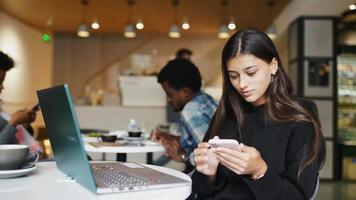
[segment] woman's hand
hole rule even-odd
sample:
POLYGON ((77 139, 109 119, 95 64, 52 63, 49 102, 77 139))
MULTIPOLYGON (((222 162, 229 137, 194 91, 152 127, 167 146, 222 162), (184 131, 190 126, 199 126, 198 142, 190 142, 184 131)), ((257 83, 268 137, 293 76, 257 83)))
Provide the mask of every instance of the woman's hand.
POLYGON ((203 142, 198 144, 198 146, 194 151, 194 158, 196 166, 196 170, 203 174, 207 175, 210 181, 214 182, 219 162, 215 154, 210 147, 210 143, 203 142))
POLYGON ((250 147, 240 143, 240 151, 221 147, 214 149, 214 151, 220 163, 232 171, 239 175, 248 174, 252 176, 252 178, 258 178, 264 175, 267 170, 267 164, 262 158, 258 150, 253 147, 250 147))

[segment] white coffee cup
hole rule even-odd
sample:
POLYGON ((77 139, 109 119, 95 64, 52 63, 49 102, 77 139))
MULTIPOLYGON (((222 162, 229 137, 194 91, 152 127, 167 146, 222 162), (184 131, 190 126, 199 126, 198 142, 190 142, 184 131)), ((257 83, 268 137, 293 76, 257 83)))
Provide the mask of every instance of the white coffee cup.
MULTIPOLYGON (((11 144, 7 144, 5 145, 0 145, 0 170, 9 170, 20 169, 24 167, 27 157, 31 155, 32 154, 36 154, 36 159, 29 165, 33 165, 36 161, 37 162, 39 155, 36 153, 29 153, 29 148, 27 145, 11 144)), ((29 166, 28 163, 25 165, 29 166)))

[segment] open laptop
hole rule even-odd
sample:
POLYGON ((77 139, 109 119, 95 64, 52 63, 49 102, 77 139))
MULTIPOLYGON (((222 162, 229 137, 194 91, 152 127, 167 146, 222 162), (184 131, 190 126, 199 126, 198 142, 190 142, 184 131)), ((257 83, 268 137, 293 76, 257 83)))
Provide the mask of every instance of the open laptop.
MULTIPOLYGON (((65 174, 75 179, 77 182, 91 191, 98 194, 105 193, 123 192, 132 191, 185 186, 192 184, 190 182, 158 171, 144 166, 144 165, 133 163, 107 162, 97 162, 89 163, 83 144, 74 107, 71 99, 71 95, 67 85, 62 85, 38 91, 37 94, 45 123, 49 136, 57 167, 65 174)), ((101 121, 106 119, 97 119, 101 121)))

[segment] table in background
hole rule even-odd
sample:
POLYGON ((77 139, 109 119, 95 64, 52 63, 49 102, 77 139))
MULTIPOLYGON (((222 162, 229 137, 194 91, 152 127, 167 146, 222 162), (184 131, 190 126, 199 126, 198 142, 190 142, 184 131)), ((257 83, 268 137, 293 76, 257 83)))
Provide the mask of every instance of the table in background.
MULTIPOLYGON (((142 200, 168 200, 166 199, 181 200, 187 198, 191 191, 191 186, 189 185, 181 187, 160 189, 141 191, 134 191, 122 193, 96 195, 80 185, 76 182, 65 177, 65 175, 57 169, 54 162, 41 162, 37 164, 37 169, 29 175, 22 177, 7 179, 0 179, 0 195, 1 199, 8 200, 68 200, 80 199, 91 200, 106 200, 110 199, 121 200, 133 199, 142 200)), ((172 169, 150 165, 145 165, 161 172, 165 173, 187 180, 192 181, 188 175, 172 169)))
POLYGON ((87 152, 96 153, 116 153, 116 160, 125 162, 126 160, 126 154, 129 153, 146 153, 147 157, 146 160, 147 164, 152 164, 153 162, 153 152, 164 152, 165 150, 163 146, 158 143, 147 142, 147 139, 145 144, 145 141, 144 144, 146 145, 141 146, 132 144, 120 146, 100 147, 94 147, 93 145, 89 144, 90 140, 88 140, 88 138, 83 137, 84 143, 84 147, 87 152))

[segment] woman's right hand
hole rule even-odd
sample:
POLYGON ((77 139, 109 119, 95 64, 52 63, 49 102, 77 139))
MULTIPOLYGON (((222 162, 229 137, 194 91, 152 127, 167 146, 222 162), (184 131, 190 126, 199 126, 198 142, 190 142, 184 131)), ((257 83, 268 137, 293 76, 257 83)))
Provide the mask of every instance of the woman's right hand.
POLYGON ((33 122, 36 116, 34 111, 27 109, 23 109, 18 111, 13 114, 9 122, 11 125, 15 126, 20 124, 29 123, 33 122))
POLYGON ((203 174, 207 175, 212 182, 215 178, 219 162, 215 154, 210 147, 210 144, 206 142, 202 142, 200 143, 199 143, 197 148, 194 151, 194 158, 196 166, 196 170, 203 174))

